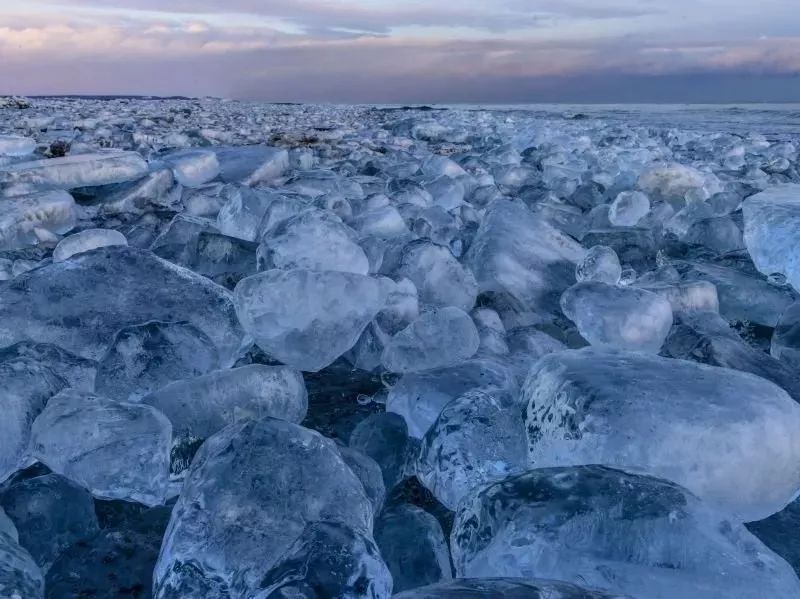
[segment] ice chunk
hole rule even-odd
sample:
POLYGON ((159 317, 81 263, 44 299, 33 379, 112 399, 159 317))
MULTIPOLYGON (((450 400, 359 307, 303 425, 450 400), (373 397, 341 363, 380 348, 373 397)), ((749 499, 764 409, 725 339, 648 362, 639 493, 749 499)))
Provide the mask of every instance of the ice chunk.
POLYGON ((113 186, 108 194, 99 196, 100 205, 99 210, 102 215, 133 214, 142 214, 161 209, 169 209, 180 205, 180 197, 181 187, 175 185, 175 179, 171 169, 161 168, 149 173, 139 180, 119 185, 113 186))
POLYGON ((279 597, 321 597, 356 599, 389 599, 392 595, 392 577, 378 549, 372 539, 340 523, 326 522, 314 522, 307 525, 302 534, 288 550, 283 558, 267 573, 248 597, 255 599, 267 599, 279 597))
POLYGON ((744 243, 741 231, 732 218, 725 216, 699 220, 690 225, 683 239, 686 243, 702 245, 719 254, 736 251, 744 248, 744 243))
POLYGON ((355 240, 357 234, 331 212, 311 208, 280 223, 262 237, 258 251, 259 265, 262 270, 298 268, 323 271, 328 270, 366 275, 369 271, 369 262, 364 252, 355 240))
POLYGON ((236 312, 244 328, 262 349, 281 361, 300 370, 315 372, 331 364, 354 345, 365 328, 384 306, 393 285, 391 280, 341 272, 319 272, 304 270, 271 270, 243 279, 236 287, 234 294, 236 312))
POLYGON ((688 166, 675 163, 656 167, 646 170, 639 178, 638 183, 639 188, 656 200, 666 201, 679 206, 686 201, 687 194, 702 189, 705 184, 705 178, 702 172, 688 166))
POLYGON ((672 310, 669 302, 661 296, 643 289, 610 285, 600 282, 588 281, 578 283, 566 290, 561 299, 561 306, 565 315, 574 322, 582 336, 593 345, 605 345, 635 351, 658 352, 672 325, 673 319, 672 310))
POLYGON ((470 391, 446 405, 436 421, 423 438, 416 469, 417 477, 446 507, 453 509, 474 489, 487 483, 502 479, 510 474, 525 471, 527 462, 527 442, 523 417, 524 407, 504 390, 491 389, 470 391))
POLYGON ((48 474, 15 483, 0 496, 0 503, 18 531, 20 545, 28 551, 45 574, 58 556, 72 544, 88 539, 99 530, 93 498, 85 489, 56 474, 48 474))
POLYGON ((648 197, 643 193, 635 191, 621 192, 610 206, 608 217, 611 224, 615 226, 623 226, 625 227, 636 226, 642 218, 646 216, 650 211, 650 202, 648 197))
POLYGON ((538 576, 578 583, 649 599, 715 599, 720 597, 746 599, 764 594, 777 597, 791 597, 800 593, 800 583, 789 565, 763 545, 741 525, 722 520, 687 491, 670 481, 597 466, 537 469, 488 486, 459 507, 451 538, 451 551, 459 577, 508 576, 526 578, 538 576))
POLYGON ((228 425, 243 419, 252 418, 256 419, 268 416, 298 423, 305 417, 308 403, 306 388, 301 373, 288 367, 254 364, 228 370, 219 370, 197 377, 173 382, 145 396, 142 402, 153 406, 167 416, 172 423, 174 443, 179 444, 209 437, 228 425))
POLYGON ((684 361, 641 354, 591 348, 547 355, 534 365, 523 387, 522 398, 528 404, 527 427, 530 463, 537 467, 598 463, 650 473, 680 483, 709 503, 739 521, 761 519, 781 509, 793 498, 800 483, 800 441, 794 433, 800 425, 800 407, 785 391, 768 381, 746 373, 684 361))
POLYGON ((239 183, 251 186, 270 183, 284 174, 289 169, 289 155, 286 149, 255 145, 257 146, 229 147, 211 147, 219 162, 221 179, 227 183, 239 183))
POLYGON ((56 247, 53 253, 53 262, 59 262, 68 259, 76 254, 86 252, 101 247, 127 245, 127 241, 124 235, 118 231, 107 229, 88 229, 69 236, 63 239, 56 247))
POLYGON ((214 152, 206 150, 182 150, 173 152, 162 157, 163 162, 171 168, 177 181, 184 186, 190 188, 196 188, 216 178, 220 173, 220 165, 214 152))
POLYGON ((776 358, 796 372, 800 372, 800 302, 796 302, 789 307, 781 316, 774 330, 771 342, 770 352, 772 356, 776 358))
POLYGON ((9 250, 37 244, 41 242, 50 242, 58 239, 57 235, 63 234, 74 228, 76 221, 76 205, 71 195, 63 191, 53 191, 5 199, 0 199, 0 250, 9 250))
POLYGON ((18 542, 18 533, 14 524, 9 518, 0 506, 0 534, 6 534, 16 542, 18 542))
POLYGON ((185 322, 152 322, 126 327, 119 331, 107 353, 100 361, 96 378, 96 391, 106 397, 120 401, 138 401, 144 396, 163 387, 171 382, 202 375, 220 367, 218 351, 209 337, 192 325, 185 322))
POLYGON ((411 280, 418 289, 420 302, 435 307, 454 306, 464 311, 468 311, 473 307, 477 294, 477 284, 471 272, 459 263, 448 248, 433 243, 428 240, 417 240, 406 246, 403 250, 397 274, 411 280))
POLYGON ((795 289, 800 291, 800 184, 789 184, 772 187, 748 198, 741 204, 744 220, 744 241, 757 269, 765 275, 782 274, 795 289))
POLYGON ((361 452, 350 447, 340 445, 338 448, 343 460, 351 470, 358 478, 362 484, 363 488, 373 507, 373 513, 380 513, 386 497, 386 489, 383 479, 381 468, 372 458, 361 452))
POLYGON ((716 286, 708 281, 694 281, 669 283, 663 282, 643 283, 637 283, 638 287, 657 294, 665 298, 670 304, 674 315, 689 312, 719 312, 719 300, 716 286))
POLYGON ((265 190, 258 190, 241 187, 228 188, 224 194, 227 198, 217 217, 217 225, 221 233, 248 241, 257 241, 266 228, 265 220, 268 216, 268 210, 273 204, 281 202, 285 197, 276 192, 265 190))
POLYGON ((143 177, 148 172, 148 165, 137 152, 114 152, 92 154, 77 154, 64 157, 18 163, 0 167, 0 191, 7 196, 17 196, 39 190, 70 189, 120 183, 143 177))
POLYGON ((596 281, 611 285, 615 285, 619 283, 622 271, 619 259, 616 253, 612 248, 605 246, 594 246, 587 252, 582 260, 576 267, 576 278, 578 282, 589 281, 596 281))
POLYGON ((395 595, 395 599, 557 599, 627 599, 617 593, 609 594, 601 591, 591 590, 564 582, 538 579, 501 578, 494 577, 484 579, 478 578, 462 579, 422 587, 395 595))
POLYGON ((44 581, 42 572, 28 552, 24 549, 10 536, 0 531, 0 592, 2 596, 11 599, 44 599, 44 581))
POLYGON ((574 267, 583 257, 585 252, 577 242, 559 232, 527 209, 523 204, 505 200, 496 200, 489 207, 466 257, 466 263, 475 275, 481 293, 494 293, 507 295, 520 312, 536 312, 556 309, 561 293, 574 282, 574 267))
POLYGON ((261 420, 241 422, 227 427, 206 441, 193 460, 167 530, 154 574, 154 595, 155 599, 177 596, 172 593, 179 588, 184 596, 209 596, 191 593, 212 583, 219 588, 229 588, 232 596, 251 597, 255 588, 301 536, 307 524, 317 521, 326 521, 347 526, 366 537, 371 535, 373 511, 361 483, 343 461, 334 443, 315 432, 281 420, 266 418, 261 420))
POLYGON ((353 448, 372 458, 381 468, 385 489, 391 490, 406 477, 406 467, 409 459, 416 455, 417 448, 415 443, 408 437, 408 429, 404 419, 397 414, 383 412, 368 416, 356 425, 351 434, 349 444, 353 448))
POLYGON ((0 404, 4 413, 0 421, 0 481, 4 480, 20 468, 25 467, 31 428, 35 418, 41 413, 49 399, 63 389, 66 384, 64 380, 54 374, 50 369, 27 356, 3 361, 0 365, 0 404))
POLYGON ((151 406, 117 402, 94 395, 67 389, 50 399, 45 409, 34 422, 31 433, 31 451, 34 457, 47 465, 50 469, 87 488, 96 496, 109 499, 121 499, 155 505, 163 503, 167 492, 171 438, 171 426, 166 417, 151 406))
POLYGON ((36 148, 36 141, 31 138, 14 135, 0 135, 0 156, 4 156, 17 157, 26 156, 33 153, 36 148))
POLYGON ((13 345, 0 350, 0 362, 24 358, 38 363, 66 381, 68 387, 91 392, 94 388, 97 365, 95 361, 79 357, 55 345, 43 343, 37 343, 26 341, 22 341, 13 345))
POLYGON ((477 351, 480 340, 476 326, 468 314, 455 307, 446 307, 423 313, 418 319, 392 337, 383 352, 382 361, 385 368, 392 372, 412 372, 453 366, 473 356, 477 351))
POLYGON ((113 341, 115 333, 123 327, 150 321, 187 321, 208 335, 218 350, 222 363, 229 364, 241 343, 242 332, 236 318, 230 293, 207 279, 156 257, 150 252, 122 246, 113 246, 74 256, 71 260, 38 268, 0 286, 0 304, 3 316, 0 320, 0 346, 6 346, 26 339, 37 342, 52 343, 85 358, 100 359, 113 341))
POLYGON ((394 590, 398 592, 452 579, 452 573, 448 546, 441 526, 434 516, 418 507, 408 504, 400 504, 385 510, 375 522, 375 540, 394 580, 394 590))

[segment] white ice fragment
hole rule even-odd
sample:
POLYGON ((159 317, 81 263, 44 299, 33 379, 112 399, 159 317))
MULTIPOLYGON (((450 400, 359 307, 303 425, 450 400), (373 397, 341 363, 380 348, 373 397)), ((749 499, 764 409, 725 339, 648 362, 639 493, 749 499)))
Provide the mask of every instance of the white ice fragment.
POLYGON ((196 188, 216 178, 220 172, 220 165, 214 152, 205 150, 181 150, 164 155, 161 160, 171 168, 177 181, 186 187, 196 188))
POLYGON ((650 202, 648 197, 644 193, 636 191, 621 192, 610 206, 608 216, 612 225, 619 226, 636 226, 637 223, 650 212, 650 202))
POLYGON ((124 235, 116 230, 104 229, 88 229, 69 236, 60 241, 54 250, 53 257, 53 262, 60 262, 69 258, 74 255, 92 250, 100 247, 115 246, 127 246, 127 241, 124 235))
POLYGON ((13 135, 0 135, 0 156, 4 156, 17 157, 26 156, 33 153, 36 148, 36 141, 31 138, 13 135))
POLYGON ((6 250, 19 248, 40 243, 47 234, 58 235, 68 232, 76 225, 76 205, 71 195, 64 191, 50 191, 11 198, 0 198, 0 249, 6 250))

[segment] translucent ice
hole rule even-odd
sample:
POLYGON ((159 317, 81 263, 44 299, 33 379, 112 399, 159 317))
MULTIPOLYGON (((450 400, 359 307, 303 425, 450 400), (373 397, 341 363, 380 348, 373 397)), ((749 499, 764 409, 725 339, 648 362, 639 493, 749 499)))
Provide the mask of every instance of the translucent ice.
POLYGON ((407 591, 396 595, 394 599, 561 599, 627 599, 616 593, 610 594, 601 591, 591 590, 565 582, 539 579, 499 578, 500 577, 459 579, 450 582, 435 584, 407 591))
POLYGON ((281 420, 266 418, 261 420, 241 422, 227 427, 206 441, 195 456, 169 524, 154 575, 154 598, 172 597, 178 588, 187 596, 210 584, 229 590, 229 595, 199 595, 249 597, 260 582, 301 537, 307 524, 317 521, 327 521, 344 525, 365 536, 371 536, 373 511, 360 481, 344 463, 334 443, 315 432, 281 420))
POLYGON ((186 187, 196 188, 212 180, 220 174, 220 166, 215 153, 207 150, 180 150, 167 154, 161 158, 172 170, 177 181, 186 187))
POLYGON ((720 519, 686 490, 666 480, 627 473, 600 466, 536 469, 486 487, 459 507, 451 538, 451 551, 458 576, 474 577, 490 576, 543 577, 557 579, 650 599, 711 599, 722 597, 749 599, 764 593, 782 598, 800 594, 800 583, 789 565, 763 545, 741 525, 720 519))
POLYGON ((369 456, 378 463, 382 471, 385 488, 390 490, 403 480, 406 474, 406 466, 410 459, 416 455, 416 444, 408 437, 408 429, 404 419, 396 413, 382 412, 369 416, 360 422, 353 430, 350 437, 349 446, 369 456))
POLYGON ((449 249, 426 240, 417 240, 404 247, 397 273, 411 280, 416 286, 419 292, 419 298, 422 303, 435 307, 454 306, 468 312, 473 307, 477 293, 477 284, 471 272, 457 261, 449 249))
POLYGON ((373 507, 373 513, 380 513, 386 497, 386 489, 383 479, 383 475, 380 466, 370 457, 360 451, 347 446, 340 446, 338 448, 341 456, 345 463, 356 476, 362 484, 363 488, 373 507))
POLYGON ((243 187, 228 187, 225 192, 226 200, 217 217, 217 226, 222 233, 248 241, 258 241, 261 234, 267 229, 266 222, 269 216, 269 210, 272 205, 282 203, 286 198, 277 192, 243 187))
POLYGON ((705 183, 705 179, 702 173, 696 169, 680 164, 675 163, 656 167, 644 172, 638 180, 638 186, 646 193, 655 199, 666 201, 681 205, 685 202, 687 194, 695 190, 702 189, 705 183))
POLYGON ((45 367, 54 374, 66 382, 67 386, 86 391, 93 391, 97 367, 96 361, 79 357, 55 345, 26 341, 22 341, 0 350, 0 362, 19 359, 26 359, 45 367))
POLYGON ((800 406, 784 391, 772 383, 751 374, 679 360, 656 357, 645 354, 589 348, 546 355, 533 366, 523 387, 522 398, 528 404, 527 425, 530 463, 537 467, 597 463, 649 473, 677 482, 740 522, 761 519, 781 509, 792 499, 800 485, 800 443, 793 431, 800 425, 800 406))
POLYGON ((235 287, 234 298, 237 314, 244 328, 262 349, 283 362, 300 370, 315 372, 329 365, 353 346, 364 329, 383 307, 393 284, 389 280, 342 272, 319 272, 304 270, 271 270, 244 279, 235 287))
POLYGON ((26 156, 33 153, 36 148, 36 141, 31 138, 14 135, 0 135, 0 156, 6 156, 17 157, 26 156))
POLYGON ((101 247, 127 245, 127 241, 124 235, 118 231, 107 229, 88 229, 69 236, 61 240, 54 250, 53 257, 53 262, 60 262, 69 258, 76 254, 86 252, 101 247))
POLYGON ((673 317, 670 303, 660 295, 638 288, 617 286, 593 281, 577 283, 562 294, 561 306, 565 315, 574 322, 582 336, 593 345, 605 345, 622 349, 638 351, 658 352, 672 325, 673 317))
POLYGON ((744 248, 742 233, 732 218, 725 216, 699 220, 690 225, 683 239, 686 243, 702 245, 719 254, 723 254, 744 248))
POLYGON ((253 146, 231 147, 216 147, 212 148, 219 162, 221 180, 230 183, 239 183, 250 186, 270 183, 282 175, 289 167, 289 154, 285 149, 262 146, 253 146))
POLYGON ((42 572, 28 552, 24 549, 8 534, 0 532, 0 596, 7 597, 11 599, 44 599, 44 581, 42 572))
POLYGON ((107 215, 126 214, 141 214, 179 205, 181 187, 175 185, 175 178, 171 169, 166 168, 154 169, 154 170, 138 180, 113 186, 107 195, 103 194, 99 197, 101 214, 107 215))
POLYGON ((771 341, 770 354, 779 360, 796 372, 800 372, 800 302, 791 305, 781 316, 775 328, 771 341))
POLYGON ((645 194, 635 191, 629 192, 621 192, 610 206, 608 218, 611 224, 617 226, 636 226, 639 221, 650 212, 650 203, 649 199, 645 194))
POLYGON ((584 257, 578 264, 576 268, 576 278, 578 282, 589 281, 596 281, 613 285, 619 284, 622 270, 617 254, 612 248, 605 246, 595 246, 588 250, 584 257))
POLYGON ((34 457, 45 464, 52 470, 85 487, 98 497, 112 499, 122 499, 152 505, 163 503, 167 492, 171 438, 171 426, 166 417, 151 406, 118 402, 74 390, 65 390, 49 400, 45 409, 34 422, 31 433, 31 451, 34 457))
POLYGON ((57 241, 59 235, 70 231, 76 224, 76 205, 71 195, 63 191, 51 191, 0 200, 0 250, 14 249, 45 242, 57 241))

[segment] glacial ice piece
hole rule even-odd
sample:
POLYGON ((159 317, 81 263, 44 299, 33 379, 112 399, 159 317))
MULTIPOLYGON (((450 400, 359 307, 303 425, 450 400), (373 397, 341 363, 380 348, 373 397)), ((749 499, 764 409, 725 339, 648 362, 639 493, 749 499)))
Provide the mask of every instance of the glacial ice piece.
MULTIPOLYGON (((276 224, 275 219, 271 218, 269 212, 274 204, 283 205, 288 197, 273 191, 260 189, 252 189, 245 187, 228 187, 226 191, 227 200, 220 210, 217 219, 217 226, 223 234, 249 241, 258 241, 261 234, 267 231, 269 227, 267 221, 270 220, 269 226, 276 224)), ((302 202, 292 201, 291 204, 302 206, 302 202)))
POLYGON ((477 351, 480 340, 476 326, 468 314, 455 307, 447 307, 425 312, 407 327, 394 335, 385 347, 382 358, 383 365, 388 371, 405 373, 453 366, 473 356, 477 351))
POLYGON ((14 542, 18 542, 18 533, 14 524, 9 517, 5 513, 1 506, 0 508, 0 534, 4 534, 8 536, 14 540, 14 542))
POLYGON ((498 313, 490 308, 475 308, 470 314, 477 327, 480 339, 478 353, 501 355, 507 355, 510 351, 506 341, 506 329, 498 313))
POLYGON ((588 250, 584 257, 578 264, 576 268, 576 279, 578 282, 589 281, 595 281, 612 285, 617 285, 620 281, 622 270, 619 259, 616 253, 612 248, 605 246, 595 246, 588 250))
POLYGON ((281 420, 266 418, 261 420, 240 422, 227 427, 206 441, 195 456, 172 514, 154 574, 154 599, 170 598, 180 588, 184 596, 218 596, 191 594, 199 588, 215 586, 235 597, 249 597, 263 578, 287 553, 309 523, 321 520, 344 525, 365 536, 371 536, 373 511, 361 483, 343 461, 334 442, 313 431, 281 420))
POLYGON ((746 599, 762 595, 788 598, 800 594, 800 582, 790 566, 749 533, 742 525, 723 520, 683 488, 667 480, 629 473, 601 466, 586 466, 536 469, 487 486, 458 508, 451 538, 451 551, 458 576, 472 577, 505 576, 526 578, 541 576, 650 599, 715 599, 720 597, 746 599))
POLYGON ((340 523, 326 522, 314 522, 307 525, 303 532, 282 558, 262 579, 248 597, 255 599, 267 599, 281 597, 368 599, 389 599, 392 595, 392 577, 377 547, 372 539, 340 523))
POLYGON ((182 185, 189 188, 196 188, 216 178, 220 173, 220 165, 214 152, 206 150, 192 150, 173 151, 162 157, 163 162, 171 168, 176 180, 182 185))
POLYGON ((45 574, 58 556, 72 544, 88 539, 99 530, 93 498, 86 490, 61 476, 53 473, 25 480, 14 484, 0 496, 0 504, 14 523, 19 539, 19 544, 29 552, 45 574))
POLYGON ((4 480, 19 469, 25 467, 32 424, 44 408, 49 399, 63 389, 67 382, 57 376, 46 366, 31 358, 20 357, 3 361, 0 365, 0 406, 2 406, 2 418, 0 418, 0 481, 4 480))
POLYGON ((609 220, 612 225, 627 227, 636 226, 642 218, 646 216, 650 211, 650 202, 648 197, 643 193, 636 191, 627 191, 619 194, 609 208, 609 220))
POLYGON ((525 471, 527 463, 527 442, 524 423, 524 406, 504 390, 491 389, 470 391, 446 405, 423 439, 416 465, 417 476, 442 504, 451 509, 455 509, 463 498, 482 485, 502 479, 511 474, 525 471))
POLYGON ((286 149, 257 145, 255 146, 239 146, 215 147, 211 148, 218 160, 220 169, 220 178, 227 183, 238 183, 250 186, 271 183, 284 174, 289 168, 289 155, 286 149))
POLYGON ((796 373, 800 372, 800 302, 796 302, 787 308, 780 318, 773 333, 770 349, 770 354, 796 373))
POLYGON ((142 177, 148 172, 148 166, 144 159, 136 152, 128 152, 110 151, 110 152, 91 154, 77 154, 64 157, 17 163, 0 167, 0 193, 9 196, 16 196, 37 191, 64 189, 69 190, 81 187, 88 187, 121 183, 142 177))
POLYGON ((688 166, 675 163, 652 168, 646 171, 639 177, 638 186, 653 199, 665 201, 680 206, 686 201, 687 194, 702 189, 705 184, 705 178, 702 172, 688 166))
POLYGON ((765 275, 782 274, 795 289, 800 291, 800 186, 797 183, 771 187, 764 191, 748 198, 741 204, 744 220, 744 241, 757 269, 765 275))
POLYGON ((95 390, 105 397, 119 401, 139 401, 144 395, 157 390, 174 381, 200 376, 220 367, 218 352, 211 339, 196 327, 186 322, 151 322, 122 328, 115 337, 106 355, 100 360, 96 378, 95 390))
POLYGON ((669 302, 674 315, 683 313, 702 312, 711 312, 718 313, 720 308, 718 295, 716 286, 709 281, 700 280, 696 281, 667 283, 668 282, 637 282, 637 287, 660 295, 669 302))
POLYGON ((267 416, 298 423, 305 417, 308 403, 306 388, 301 373, 288 367, 254 364, 228 370, 217 370, 204 375, 173 382, 143 397, 141 401, 156 408, 171 420, 173 431, 173 443, 177 445, 209 437, 228 425, 247 418, 257 419, 267 416))
POLYGON ((609 247, 615 251, 621 264, 639 271, 650 270, 656 266, 656 254, 659 248, 659 242, 653 229, 641 227, 618 228, 614 227, 606 229, 593 229, 583 234, 580 238, 585 247, 590 247, 601 245, 609 247))
POLYGON ((100 247, 117 246, 127 246, 127 241, 124 235, 118 231, 107 229, 88 229, 69 236, 61 240, 53 251, 53 262, 62 262, 77 254, 93 250, 100 247))
POLYGON ((787 393, 769 381, 747 373, 680 360, 593 347, 547 355, 533 366, 522 389, 522 399, 528 406, 526 423, 530 463, 536 467, 601 463, 666 478, 682 485, 738 522, 761 519, 785 507, 800 486, 800 441, 794 433, 800 425, 800 407, 787 393))
POLYGON ((394 284, 390 280, 334 271, 321 272, 298 270, 271 270, 243 279, 236 287, 234 294, 236 312, 244 328, 263 350, 284 363, 300 370, 315 372, 331 364, 354 345, 365 328, 383 307, 394 284))
POLYGON ((415 443, 408 437, 408 428, 402 416, 388 412, 380 412, 369 416, 358 423, 351 433, 349 445, 373 459, 381 469, 385 488, 390 491, 405 478, 407 464, 410 458, 416 455, 417 448, 415 443))
POLYGON ((165 416, 150 406, 118 402, 74 390, 65 390, 49 400, 44 410, 34 422, 31 432, 31 454, 52 470, 81 485, 100 498, 136 501, 150 506, 164 503, 168 485, 171 436, 171 425, 165 416))
POLYGON ((280 223, 262 237, 258 252, 260 270, 295 268, 324 271, 338 271, 366 275, 369 271, 369 263, 366 255, 356 241, 356 233, 331 212, 311 208, 280 223))
POLYGON ((7 346, 26 339, 37 342, 52 343, 80 356, 96 360, 102 358, 113 341, 115 333, 123 327, 150 321, 187 321, 205 333, 213 342, 224 365, 230 364, 241 343, 242 331, 237 321, 230 293, 207 279, 163 260, 146 251, 124 246, 113 246, 74 256, 71 260, 38 268, 0 286, 0 304, 3 316, 0 320, 0 346, 7 346))
POLYGON ((347 446, 340 445, 338 448, 341 456, 345 463, 357 477, 361 482, 365 492, 373 508, 373 514, 379 514, 386 498, 386 490, 381 469, 375 460, 360 451, 347 446))
POLYGON ((409 231, 399 211, 393 206, 388 205, 364 211, 357 216, 350 222, 351 226, 363 235, 372 235, 379 238, 387 238, 400 237, 408 235, 409 231))
POLYGON ((419 507, 409 504, 400 504, 389 508, 380 514, 375 523, 375 540, 394 580, 394 591, 400 592, 422 586, 452 579, 452 572, 447 541, 441 526, 434 516, 419 507))
POLYGON ((30 554, 17 543, 12 537, 7 534, 0 532, 0 596, 12 599, 44 599, 44 578, 41 570, 36 564, 30 554))
POLYGON ((741 231, 731 217, 724 216, 699 220, 690 225, 682 240, 691 244, 702 245, 719 254, 723 254, 745 248, 741 231))
POLYGON ((616 593, 610 594, 602 591, 586 589, 566 582, 540 579, 494 578, 480 578, 458 579, 448 582, 431 585, 411 590, 395 595, 395 599, 630 599, 616 593))
POLYGON ((420 302, 433 307, 453 306, 468 312, 474 305, 478 288, 474 277, 470 271, 458 262, 449 249, 424 239, 412 242, 403 249, 397 274, 411 280, 418 289, 420 302))
POLYGON ((214 221, 206 218, 182 214, 177 214, 153 241, 149 249, 160 257, 171 262, 188 268, 195 257, 198 237, 203 233, 218 233, 214 221))
POLYGON ((22 341, 0 350, 0 362, 12 361, 21 358, 40 364, 65 381, 67 386, 84 391, 92 391, 94 388, 97 365, 95 361, 79 357, 55 345, 22 341))
POLYGON ((673 319, 672 310, 669 302, 661 296, 639 288, 616 286, 594 281, 577 283, 564 292, 561 299, 561 306, 565 315, 575 323, 581 335, 593 345, 604 345, 634 351, 658 352, 672 325, 673 319))
POLYGON ((9 250, 37 244, 41 242, 50 242, 58 239, 58 235, 64 234, 74 228, 76 221, 76 205, 71 195, 63 191, 52 191, 11 198, 0 199, 0 250, 9 250))
POLYGON ((507 390, 512 394, 518 392, 518 386, 512 368, 497 359, 476 358, 452 367, 406 374, 390 389, 386 405, 387 411, 396 413, 403 417, 408 427, 408 435, 420 440, 434 423, 445 406, 453 400, 469 391, 477 389, 495 389, 507 390))
POLYGON ((113 186, 107 195, 101 195, 99 199, 101 203, 99 207, 101 215, 136 214, 142 214, 161 209, 173 209, 180 204, 180 197, 181 187, 175 185, 175 178, 171 169, 161 168, 148 173, 138 180, 113 186))
POLYGON ((36 148, 36 141, 32 138, 13 135, 0 135, 0 156, 20 157, 32 154, 36 148))
POLYGON ((557 309, 560 294, 574 282, 574 266, 583 258, 585 251, 577 242, 556 230, 521 204, 507 200, 496 200, 489 206, 466 257, 466 263, 472 271, 478 283, 480 293, 494 293, 507 295, 520 312, 537 312, 557 309))

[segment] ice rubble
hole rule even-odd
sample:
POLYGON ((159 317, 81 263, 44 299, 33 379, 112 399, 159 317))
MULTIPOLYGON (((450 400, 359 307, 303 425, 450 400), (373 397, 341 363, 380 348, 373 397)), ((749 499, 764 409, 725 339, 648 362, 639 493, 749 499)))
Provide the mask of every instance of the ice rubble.
POLYGON ((800 563, 800 550, 776 537, 776 521, 792 536, 800 481, 798 313, 800 145, 796 139, 678 129, 514 110, 278 105, 202 100, 13 100, 0 102, 0 480, 0 591, 29 598, 83 595, 200 596, 215 599, 301 597, 360 599, 458 597, 685 597, 794 596, 800 583, 786 562, 742 528, 741 522, 771 516, 749 526, 793 565, 800 563))

